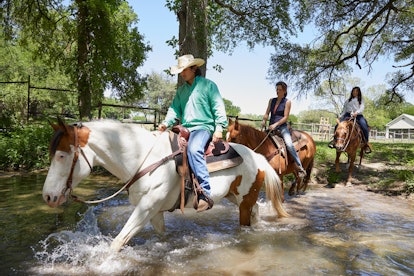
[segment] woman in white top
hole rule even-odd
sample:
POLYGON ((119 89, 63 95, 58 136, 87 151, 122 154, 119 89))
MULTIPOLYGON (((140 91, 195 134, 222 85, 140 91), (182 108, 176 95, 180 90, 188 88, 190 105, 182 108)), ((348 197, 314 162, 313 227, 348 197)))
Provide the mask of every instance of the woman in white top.
MULTIPOLYGON (((351 92, 349 99, 345 102, 344 107, 339 119, 341 122, 348 118, 355 118, 362 130, 364 137, 365 147, 364 145, 364 150, 367 154, 371 152, 371 148, 368 142, 369 140, 369 128, 366 120, 362 114, 365 108, 360 87, 354 87, 351 92)), ((330 145, 331 148, 331 142, 330 145)))

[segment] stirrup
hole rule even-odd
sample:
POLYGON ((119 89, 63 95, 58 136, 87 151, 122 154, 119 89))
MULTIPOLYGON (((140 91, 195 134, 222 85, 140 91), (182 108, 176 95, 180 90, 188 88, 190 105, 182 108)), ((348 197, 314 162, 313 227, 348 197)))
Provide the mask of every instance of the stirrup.
POLYGON ((299 170, 298 173, 298 177, 302 179, 303 180, 307 175, 306 170, 302 169, 303 170, 299 170))
POLYGON ((210 197, 206 195, 204 191, 203 191, 197 195, 194 199, 194 210, 195 208, 197 212, 201 212, 207 210, 212 209, 214 202, 210 197))
POLYGON ((372 152, 370 145, 368 144, 369 143, 365 144, 363 149, 364 151, 364 153, 368 154, 372 152))
POLYGON ((331 148, 335 148, 335 140, 331 140, 328 144, 328 147, 331 148))

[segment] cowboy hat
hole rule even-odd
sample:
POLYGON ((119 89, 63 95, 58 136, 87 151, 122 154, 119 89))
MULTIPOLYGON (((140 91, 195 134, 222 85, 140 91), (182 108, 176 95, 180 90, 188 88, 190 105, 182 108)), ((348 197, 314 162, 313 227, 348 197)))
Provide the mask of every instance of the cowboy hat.
POLYGON ((199 58, 194 58, 194 56, 190 54, 185 55, 181 56, 178 59, 178 65, 176 66, 171 66, 170 70, 171 74, 178 74, 182 72, 185 69, 195 65, 199 67, 203 65, 205 62, 203 59, 199 58))

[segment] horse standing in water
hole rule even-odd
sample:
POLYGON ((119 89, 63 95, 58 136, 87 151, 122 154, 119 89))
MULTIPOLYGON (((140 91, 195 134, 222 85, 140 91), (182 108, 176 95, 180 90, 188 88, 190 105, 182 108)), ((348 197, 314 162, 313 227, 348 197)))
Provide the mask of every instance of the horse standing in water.
POLYGON ((336 150, 336 157, 335 161, 336 171, 338 173, 341 171, 339 165, 339 160, 342 153, 345 152, 348 156, 348 175, 346 185, 349 186, 353 184, 351 182, 352 178, 352 173, 357 152, 358 148, 360 148, 360 158, 359 165, 361 165, 362 160, 364 152, 363 151, 363 145, 364 147, 362 132, 359 126, 355 121, 355 119, 351 119, 341 122, 337 121, 338 124, 334 134, 334 146, 336 150))
MULTIPOLYGON (((97 121, 74 125, 68 125, 59 119, 59 125, 51 124, 55 132, 50 144, 51 156, 51 164, 43 188, 43 198, 50 207, 57 207, 66 201, 68 196, 72 196, 72 190, 86 177, 90 174, 94 166, 101 166, 128 185, 129 201, 136 207, 121 231, 112 242, 111 248, 118 251, 139 231, 150 221, 157 233, 165 231, 165 225, 163 212, 175 210, 180 197, 182 177, 178 174, 174 160, 169 158, 173 153, 170 136, 175 134, 166 132, 161 134, 149 131, 138 126, 109 121, 97 121)), ((225 197, 240 207, 240 225, 250 225, 252 219, 257 218, 257 200, 262 184, 265 183, 266 195, 271 201, 280 218, 288 216, 282 205, 282 197, 283 191, 278 176, 264 158, 243 145, 231 144, 231 146, 243 159, 242 164, 210 173, 211 197, 216 202, 225 197)), ((185 207, 192 207, 193 193, 186 202, 185 207)))
MULTIPOLYGON (((295 169, 295 163, 289 153, 288 158, 282 154, 281 150, 276 146, 267 133, 256 129, 251 126, 239 123, 237 118, 234 123, 230 118, 227 133, 227 141, 242 144, 265 156, 269 163, 273 167, 280 177, 283 185, 283 176, 287 174, 294 173, 296 181, 292 183, 291 187, 289 190, 289 195, 294 195, 296 186, 296 193, 298 193, 302 188, 304 193, 309 183, 314 162, 314 158, 316 151, 316 145, 312 137, 304 131, 297 131, 302 138, 296 143, 294 143, 295 147, 299 148, 298 155, 307 174, 302 184, 295 169)), ((287 151, 283 154, 286 155, 287 151)))

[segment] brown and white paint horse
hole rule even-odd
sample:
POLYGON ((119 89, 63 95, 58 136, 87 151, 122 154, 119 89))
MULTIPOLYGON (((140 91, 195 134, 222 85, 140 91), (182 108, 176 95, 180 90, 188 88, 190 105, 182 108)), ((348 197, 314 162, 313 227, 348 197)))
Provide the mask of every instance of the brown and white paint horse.
POLYGON ((294 195, 296 186, 296 194, 301 190, 305 191, 309 183, 314 162, 314 158, 316 151, 316 145, 312 137, 308 134, 306 132, 300 131, 300 135, 303 135, 305 143, 300 148, 298 155, 301 161, 303 167, 306 171, 307 175, 303 180, 302 184, 295 168, 295 164, 293 160, 289 155, 287 163, 279 148, 278 149, 267 133, 257 129, 251 126, 239 123, 238 118, 233 122, 230 118, 227 133, 227 141, 242 144, 265 156, 270 164, 275 170, 281 178, 283 188, 283 176, 291 173, 295 174, 296 182, 293 182, 291 187, 289 190, 289 195, 294 195))
MULTIPOLYGON (((102 166, 125 183, 135 178, 138 172, 160 161, 172 153, 169 133, 151 132, 136 125, 122 123, 110 121, 97 121, 85 123, 81 125, 68 125, 59 120, 59 124, 51 124, 55 131, 50 145, 51 153, 51 163, 43 189, 43 198, 50 207, 57 207, 66 201, 76 186, 89 175, 94 166, 102 166)), ((273 208, 277 211, 279 218, 288 216, 282 205, 282 189, 280 179, 263 156, 242 145, 236 144, 230 144, 244 160, 240 165, 230 168, 210 173, 211 196, 215 203, 225 197, 239 207, 241 225, 250 225, 253 219, 258 217, 257 197, 264 182, 266 189, 266 196, 271 200, 273 208)), ((150 221, 157 233, 165 231, 164 212, 172 209, 180 195, 180 186, 181 178, 176 171, 176 166, 174 160, 168 160, 154 170, 139 177, 129 188, 129 201, 136 207, 121 231, 112 242, 111 248, 118 251, 150 221)), ((193 208, 191 197, 185 208, 193 208)))

